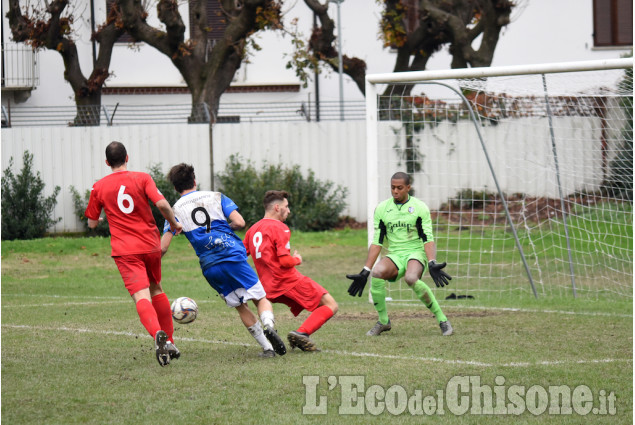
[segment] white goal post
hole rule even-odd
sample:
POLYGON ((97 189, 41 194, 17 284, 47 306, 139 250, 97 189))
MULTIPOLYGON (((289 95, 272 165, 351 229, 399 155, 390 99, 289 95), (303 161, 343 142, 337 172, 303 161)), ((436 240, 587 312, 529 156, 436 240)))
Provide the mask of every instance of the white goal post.
MULTIPOLYGON (((412 175, 414 195, 428 204, 432 214, 438 261, 448 261, 447 272, 454 277, 449 287, 437 291, 438 297, 550 297, 565 296, 604 297, 633 295, 633 261, 632 58, 519 66, 376 74, 366 75, 368 241, 372 241, 374 208, 379 202, 390 197, 390 176, 400 170, 412 175)), ((412 292, 402 281, 387 285, 389 297, 395 300, 414 300, 412 292)))

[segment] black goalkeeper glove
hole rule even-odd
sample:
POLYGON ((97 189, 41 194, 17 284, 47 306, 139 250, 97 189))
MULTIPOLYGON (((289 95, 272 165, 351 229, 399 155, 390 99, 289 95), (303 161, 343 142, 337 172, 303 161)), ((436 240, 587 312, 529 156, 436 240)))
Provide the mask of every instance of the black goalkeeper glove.
POLYGON ((370 274, 370 270, 365 268, 358 274, 347 274, 346 278, 353 280, 353 281, 349 287, 348 290, 349 295, 354 296, 358 295, 360 298, 362 294, 367 282, 368 278, 370 274))
POLYGON ((449 285, 449 281, 453 278, 441 269, 445 268, 447 263, 445 262, 438 264, 433 260, 428 262, 429 272, 437 287, 441 287, 449 285))

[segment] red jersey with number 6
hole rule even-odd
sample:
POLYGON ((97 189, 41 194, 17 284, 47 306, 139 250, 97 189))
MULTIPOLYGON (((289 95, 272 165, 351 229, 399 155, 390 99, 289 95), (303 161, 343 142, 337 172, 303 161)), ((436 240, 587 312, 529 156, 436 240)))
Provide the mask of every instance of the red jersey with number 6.
POLYGON ((110 228, 111 238, 112 256, 118 256, 132 254, 139 254, 160 251, 160 236, 147 199, 155 203, 165 198, 157 188, 155 183, 149 174, 141 172, 119 171, 111 174, 96 182, 91 189, 90 198, 85 214, 87 218, 98 220, 103 207, 106 214, 110 228))
POLYGON ((275 298, 285 293, 296 285, 304 276, 294 267, 282 267, 279 260, 279 256, 290 255, 290 231, 287 225, 280 221, 275 219, 263 218, 252 226, 247 232, 243 242, 248 254, 252 256, 258 275, 269 299, 275 298))

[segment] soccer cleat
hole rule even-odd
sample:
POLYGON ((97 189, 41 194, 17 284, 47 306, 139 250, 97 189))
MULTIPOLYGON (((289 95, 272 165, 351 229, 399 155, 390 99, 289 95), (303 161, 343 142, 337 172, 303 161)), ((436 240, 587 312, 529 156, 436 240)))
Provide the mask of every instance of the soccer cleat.
POLYGON ((449 321, 444 321, 439 323, 442 333, 443 336, 449 336, 453 334, 453 329, 449 321))
POLYGON ((271 344, 275 353, 281 356, 286 354, 286 347, 282 339, 280 338, 275 329, 271 329, 268 327, 264 327, 264 333, 267 339, 271 344))
POLYGON ((298 347, 301 351, 316 352, 320 351, 312 340, 310 339, 308 334, 295 331, 291 331, 287 337, 292 349, 298 347))
POLYGON ((181 354, 177 347, 172 342, 168 341, 166 345, 167 345, 167 348, 170 359, 177 359, 179 358, 181 354))
POLYGON ((383 332, 392 330, 391 329, 391 324, 390 319, 387 324, 383 324, 379 321, 365 334, 368 336, 378 336, 383 332))
POLYGON ((168 349, 168 336, 164 330, 158 330, 155 336, 155 344, 156 356, 159 363, 162 366, 168 365, 170 362, 170 355, 168 349))
POLYGON ((265 350, 259 354, 259 357, 264 358, 271 358, 275 357, 275 353, 274 350, 265 350))

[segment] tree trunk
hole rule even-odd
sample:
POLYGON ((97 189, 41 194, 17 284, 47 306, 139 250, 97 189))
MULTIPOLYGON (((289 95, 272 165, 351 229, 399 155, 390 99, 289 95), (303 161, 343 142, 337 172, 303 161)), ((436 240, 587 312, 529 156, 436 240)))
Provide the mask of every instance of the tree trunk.
POLYGON ((35 11, 26 9, 26 17, 22 12, 19 0, 10 0, 7 16, 14 41, 29 44, 35 50, 43 48, 56 51, 62 56, 65 69, 64 77, 70 84, 74 92, 76 107, 76 117, 70 125, 79 126, 91 126, 100 124, 101 91, 104 83, 109 75, 109 67, 114 43, 124 32, 120 25, 116 25, 116 8, 113 9, 101 29, 92 35, 100 44, 99 54, 91 74, 88 80, 82 73, 76 45, 72 37, 71 25, 74 19, 72 14, 66 17, 62 15, 68 4, 68 0, 54 0, 46 5, 46 10, 30 15, 35 11), (44 11, 51 16, 47 21, 36 18, 40 15, 44 16, 44 11))
POLYGON ((239 2, 232 0, 190 0, 190 7, 192 12, 192 39, 185 41, 185 25, 179 12, 177 0, 160 0, 157 7, 159 19, 165 27, 165 31, 158 29, 147 24, 145 11, 140 2, 133 0, 115 0, 121 9, 123 26, 136 39, 147 43, 166 55, 178 69, 190 90, 192 98, 192 109, 188 121, 193 123, 206 122, 216 123, 221 96, 229 86, 244 57, 247 38, 257 31, 269 28, 280 28, 280 4, 272 0, 243 0, 239 2), (210 24, 207 20, 206 5, 208 1, 220 1, 223 18, 227 24, 222 39, 209 40, 210 24))
POLYGON ((97 93, 93 93, 90 95, 81 97, 77 96, 75 97, 76 107, 76 116, 74 120, 71 124, 73 126, 100 126, 101 100, 101 90, 97 93))

